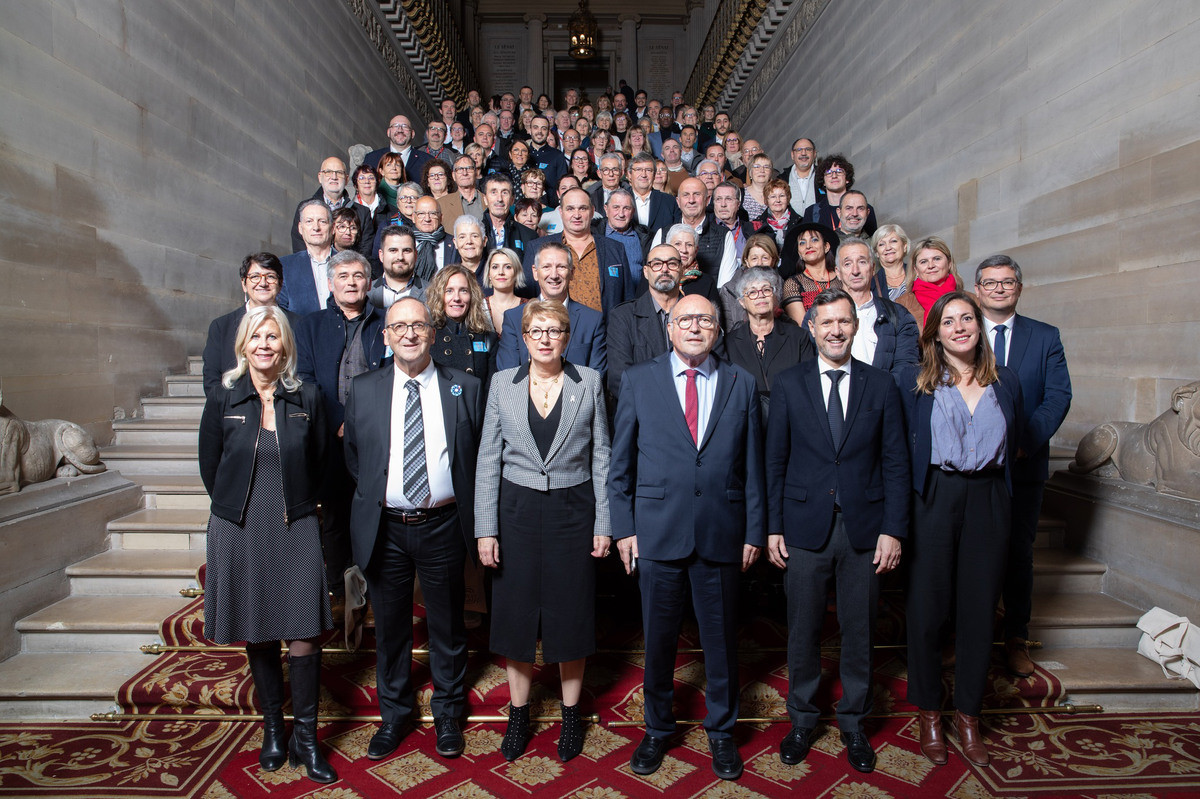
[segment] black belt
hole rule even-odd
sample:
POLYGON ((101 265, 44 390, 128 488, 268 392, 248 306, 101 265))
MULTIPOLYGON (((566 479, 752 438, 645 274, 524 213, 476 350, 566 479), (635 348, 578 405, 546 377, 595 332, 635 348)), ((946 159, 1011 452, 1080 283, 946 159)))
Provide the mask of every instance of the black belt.
POLYGON ((431 521, 438 520, 450 515, 456 511, 456 503, 444 505, 429 509, 412 509, 386 508, 385 512, 389 520, 400 524, 411 525, 421 524, 431 521))

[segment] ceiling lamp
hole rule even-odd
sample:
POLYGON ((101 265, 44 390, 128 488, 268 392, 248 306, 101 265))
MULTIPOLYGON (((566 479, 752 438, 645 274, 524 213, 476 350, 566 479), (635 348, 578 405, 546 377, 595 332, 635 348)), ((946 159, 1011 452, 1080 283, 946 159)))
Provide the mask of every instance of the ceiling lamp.
POLYGON ((596 44, 598 33, 598 26, 595 18, 588 8, 588 0, 580 0, 578 10, 571 16, 568 26, 570 37, 569 55, 578 60, 589 60, 596 56, 596 44))

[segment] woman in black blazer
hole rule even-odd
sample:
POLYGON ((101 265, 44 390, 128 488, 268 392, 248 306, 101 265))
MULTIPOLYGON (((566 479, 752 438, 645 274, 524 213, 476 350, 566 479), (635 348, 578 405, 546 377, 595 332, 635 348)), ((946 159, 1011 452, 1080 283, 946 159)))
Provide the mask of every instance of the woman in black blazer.
POLYGON ((947 762, 940 712, 943 692, 939 634, 955 608, 955 728, 963 755, 975 765, 986 766, 990 760, 978 728, 992 645, 994 613, 1003 583, 1010 524, 1011 485, 1010 470, 1017 453, 1021 430, 1021 388, 1015 373, 995 364, 978 306, 971 295, 958 291, 943 295, 932 305, 921 335, 922 361, 898 374, 909 435, 914 494, 910 544, 910 579, 907 608, 908 699, 919 708, 921 752, 937 766, 947 762))
POLYGON ((262 704, 264 731, 259 765, 269 772, 281 767, 286 756, 294 766, 303 761, 310 779, 326 784, 338 778, 317 747, 316 729, 321 653, 318 637, 333 626, 316 511, 329 439, 321 397, 316 385, 302 384, 296 375, 296 345, 287 317, 280 308, 270 305, 249 309, 238 326, 235 340, 236 366, 223 374, 220 386, 208 399, 200 423, 198 449, 200 473, 212 503, 207 535, 207 572, 204 599, 205 636, 220 645, 244 641, 255 688, 262 704), (295 725, 292 737, 284 750, 283 680, 279 641, 287 641, 295 725))
POLYGON ((472 271, 459 264, 449 264, 437 272, 426 291, 426 297, 436 332, 431 352, 433 361, 438 364, 462 370, 479 378, 486 389, 491 374, 495 371, 496 347, 499 337, 492 327, 479 283, 472 271))
POLYGON ((763 420, 767 419, 771 382, 780 372, 816 355, 811 339, 789 318, 779 314, 779 303, 783 284, 777 270, 765 267, 753 267, 741 270, 734 281, 734 291, 747 315, 747 320, 736 324, 725 338, 725 349, 728 360, 749 372, 756 379, 763 420))

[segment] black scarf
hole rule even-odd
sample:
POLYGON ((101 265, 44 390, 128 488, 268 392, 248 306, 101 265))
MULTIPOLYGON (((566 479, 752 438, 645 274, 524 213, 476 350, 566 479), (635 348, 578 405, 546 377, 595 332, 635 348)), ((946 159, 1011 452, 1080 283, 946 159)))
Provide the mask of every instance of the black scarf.
POLYGON ((434 232, 415 231, 414 235, 417 245, 417 258, 415 266, 415 273, 425 282, 431 281, 437 271, 437 265, 436 250, 447 235, 443 228, 439 226, 434 232))

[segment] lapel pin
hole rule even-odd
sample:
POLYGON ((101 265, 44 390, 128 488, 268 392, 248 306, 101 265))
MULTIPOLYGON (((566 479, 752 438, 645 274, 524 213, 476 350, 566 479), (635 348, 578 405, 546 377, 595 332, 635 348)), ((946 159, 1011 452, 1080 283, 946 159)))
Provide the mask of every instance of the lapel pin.
POLYGON ((450 388, 450 393, 456 397, 461 396, 462 392, 462 387, 458 384, 452 384, 450 388))

